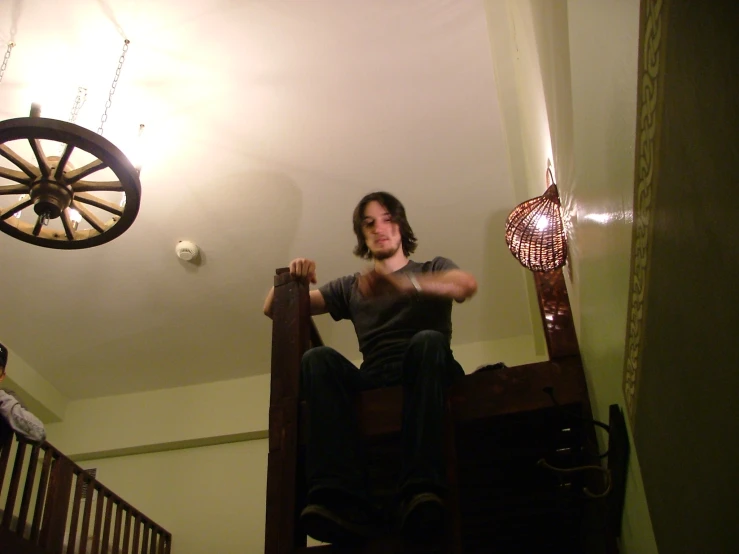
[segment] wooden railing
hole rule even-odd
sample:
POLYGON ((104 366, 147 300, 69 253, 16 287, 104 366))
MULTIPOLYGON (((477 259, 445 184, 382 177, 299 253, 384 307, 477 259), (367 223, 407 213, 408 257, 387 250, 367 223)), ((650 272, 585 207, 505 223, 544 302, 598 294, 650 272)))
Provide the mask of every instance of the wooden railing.
POLYGON ((10 434, 0 447, 0 507, 2 511, 0 522, 0 552, 7 554, 169 554, 171 546, 172 535, 100 483, 49 443, 32 444, 19 435, 10 434))

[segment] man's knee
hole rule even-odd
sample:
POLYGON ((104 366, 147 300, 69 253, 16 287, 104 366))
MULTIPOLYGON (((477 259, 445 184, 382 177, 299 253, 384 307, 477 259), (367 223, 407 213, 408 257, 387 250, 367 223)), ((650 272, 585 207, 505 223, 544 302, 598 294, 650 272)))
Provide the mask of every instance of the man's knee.
POLYGON ((444 334, 435 330, 424 330, 415 334, 410 341, 410 346, 415 347, 422 346, 426 347, 431 346, 440 346, 445 348, 448 346, 448 342, 444 334))
POLYGON ((411 339, 404 365, 404 382, 409 383, 415 381, 418 376, 423 376, 425 380, 432 379, 445 380, 450 365, 453 361, 448 340, 443 333, 433 330, 426 330, 416 333, 411 339))
POLYGON ((332 366, 331 362, 340 354, 332 348, 327 346, 320 346, 308 350, 303 354, 301 364, 303 374, 311 376, 322 375, 327 374, 332 366))

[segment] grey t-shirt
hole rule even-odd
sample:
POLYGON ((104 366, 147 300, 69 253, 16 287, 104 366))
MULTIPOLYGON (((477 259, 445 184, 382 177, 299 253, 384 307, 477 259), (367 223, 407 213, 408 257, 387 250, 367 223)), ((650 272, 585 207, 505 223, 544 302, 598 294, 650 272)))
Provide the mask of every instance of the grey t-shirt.
MULTIPOLYGON (((367 300, 359 293, 357 284, 360 273, 356 273, 329 282, 320 287, 328 311, 335 320, 349 319, 353 323, 363 357, 362 368, 377 367, 402 360, 409 341, 418 331, 429 330, 439 331, 451 342, 452 326, 451 319, 452 299, 422 295, 383 296, 367 300)), ((436 257, 431 261, 420 263, 409 260, 408 264, 393 274, 447 271, 459 268, 451 260, 441 257, 436 257)))

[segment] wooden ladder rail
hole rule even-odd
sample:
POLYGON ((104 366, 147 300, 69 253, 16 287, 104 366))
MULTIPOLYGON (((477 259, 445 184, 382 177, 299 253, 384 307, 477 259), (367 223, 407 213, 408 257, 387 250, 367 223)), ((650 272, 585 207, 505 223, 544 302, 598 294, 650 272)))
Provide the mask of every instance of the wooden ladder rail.
POLYGON ((298 476, 298 453, 300 366, 303 353, 309 348, 311 332, 308 284, 292 278, 286 269, 278 269, 274 281, 274 293, 272 309, 273 320, 268 444, 269 444, 266 506, 265 554, 292 554, 297 547, 305 546, 306 538, 298 532, 297 510, 295 493, 298 476))

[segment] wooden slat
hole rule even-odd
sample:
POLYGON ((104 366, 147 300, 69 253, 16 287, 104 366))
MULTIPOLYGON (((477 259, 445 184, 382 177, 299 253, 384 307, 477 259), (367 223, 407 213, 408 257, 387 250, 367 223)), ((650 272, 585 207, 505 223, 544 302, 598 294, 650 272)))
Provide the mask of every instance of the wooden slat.
POLYGON ((106 506, 101 549, 100 550, 102 554, 108 554, 109 550, 110 534, 110 530, 112 519, 112 515, 113 501, 111 497, 108 497, 106 506))
POLYGON ((123 541, 121 552, 121 554, 130 554, 130 543, 131 531, 132 517, 131 508, 129 507, 126 511, 125 523, 123 541))
POLYGON ((39 533, 45 504, 49 478, 53 456, 53 450, 44 444, 44 457, 41 475, 37 492, 33 518, 30 535, 30 539, 33 543, 40 538, 39 533))
POLYGON ((74 473, 74 464, 60 453, 55 451, 49 483, 48 493, 44 512, 43 525, 41 533, 44 544, 51 554, 63 554, 63 547, 66 524, 74 473))
POLYGON ((80 474, 87 486, 86 490, 85 505, 83 515, 82 526, 80 536, 80 554, 87 554, 87 539, 89 535, 89 528, 91 516, 94 493, 94 480, 90 474, 84 471, 80 474))
POLYGON ((93 531, 93 541, 91 554, 99 554, 100 537, 101 537, 100 533, 101 529, 103 515, 103 508, 105 500, 105 496, 104 492, 97 482, 95 480, 95 488, 97 492, 95 515, 93 531))
POLYGON ((157 549, 157 543, 160 538, 160 530, 155 527, 152 527, 151 541, 149 551, 150 554, 157 554, 158 550, 157 549))
POLYGON ((18 489, 22 472, 26 445, 25 441, 19 441, 16 452, 15 460, 8 489, 3 519, 0 526, 10 530, 10 525, 13 516, 18 489))
POLYGON ((72 512, 69 530, 69 537, 67 543, 67 554, 75 554, 75 550, 77 538, 77 528, 79 521, 79 516, 84 479, 85 472, 76 473, 76 481, 75 492, 72 507, 72 512))
POLYGON ((16 532, 22 536, 25 529, 34 483, 37 468, 40 449, 40 445, 34 444, 32 448, 21 502, 16 532))
POLYGON ((141 554, 148 554, 149 550, 150 530, 151 532, 150 522, 144 522, 144 529, 141 546, 140 550, 141 554))
POLYGON ((141 513, 136 513, 134 521, 134 525, 131 554, 140 554, 140 544, 139 540, 140 536, 141 518, 141 513))
POLYGON ((113 547, 112 554, 120 554, 120 546, 121 532, 123 509, 123 503, 119 502, 116 502, 116 514, 114 532, 113 543, 113 547))

